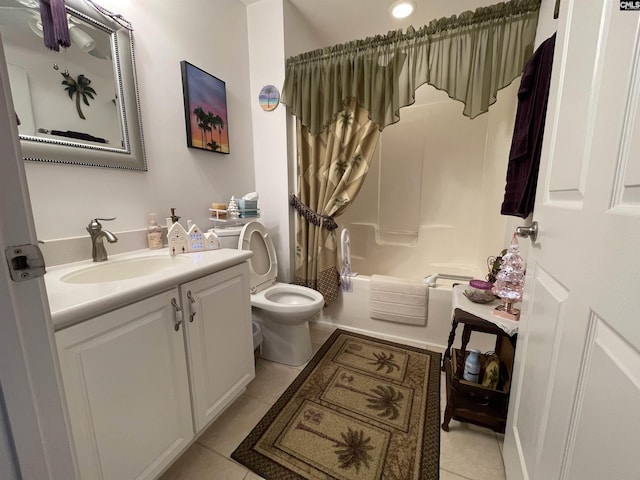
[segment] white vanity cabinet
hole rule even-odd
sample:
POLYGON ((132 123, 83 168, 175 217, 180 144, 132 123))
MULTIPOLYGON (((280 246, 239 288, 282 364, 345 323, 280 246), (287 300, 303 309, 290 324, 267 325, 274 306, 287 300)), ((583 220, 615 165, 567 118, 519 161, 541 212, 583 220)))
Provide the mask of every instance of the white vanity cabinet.
POLYGON ((254 376, 253 344, 249 293, 248 266, 244 263, 181 285, 180 290, 185 320, 185 326, 195 428, 198 433, 218 416, 244 389, 254 376))
POLYGON ((197 435, 235 400, 254 377, 253 346, 247 263, 243 262, 177 285, 167 291, 57 331, 55 335, 80 473, 82 480, 133 480, 154 479, 184 451, 197 435))
POLYGON ((82 480, 105 479, 154 479, 194 438, 192 422, 183 329, 175 330, 176 313, 171 301, 179 302, 178 288, 169 291, 91 319, 57 332, 56 339, 80 472, 82 480))

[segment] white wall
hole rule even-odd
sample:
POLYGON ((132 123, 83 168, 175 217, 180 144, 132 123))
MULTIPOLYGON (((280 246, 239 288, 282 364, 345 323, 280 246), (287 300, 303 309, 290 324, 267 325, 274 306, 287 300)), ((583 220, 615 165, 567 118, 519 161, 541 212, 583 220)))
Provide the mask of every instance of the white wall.
POLYGON ((353 204, 336 222, 351 230, 352 267, 354 271, 367 274, 378 273, 419 279, 428 274, 445 273, 485 277, 487 257, 498 254, 502 250, 506 220, 500 213, 508 156, 516 107, 518 79, 511 86, 499 93, 499 101, 484 114, 472 120, 462 115, 462 104, 449 99, 445 93, 426 85, 417 90, 416 104, 401 109, 401 122, 385 128, 363 188, 353 204))
POLYGON ((263 0, 247 7, 247 16, 249 40, 249 52, 251 68, 251 99, 255 181, 256 190, 260 196, 258 204, 261 211, 261 222, 267 229, 275 242, 278 261, 278 276, 280 281, 287 282, 291 281, 292 251, 290 236, 290 208, 288 204, 289 181, 287 155, 287 118, 285 105, 281 105, 269 112, 262 110, 258 102, 258 95, 264 85, 273 85, 281 92, 285 74, 284 23, 283 0, 263 0))
POLYGON ((136 61, 148 166, 149 172, 122 171, 111 169, 27 162, 26 169, 38 236, 43 240, 87 236, 85 228, 92 217, 119 217, 105 227, 115 233, 146 228, 149 212, 157 212, 160 219, 168 215, 170 207, 175 207, 184 220, 191 219, 203 228, 210 226, 208 209, 211 202, 227 202, 231 195, 241 195, 255 189, 251 108, 255 95, 250 91, 246 7, 238 0, 190 0, 186 9, 186 2, 145 0, 100 0, 103 6, 122 15, 132 23, 134 30, 136 61), (186 142, 180 60, 186 60, 226 82, 231 154, 227 155, 186 148, 186 142))
POLYGON ((284 0, 285 49, 286 56, 289 57, 297 55, 301 53, 311 51, 326 46, 322 41, 312 25, 306 20, 289 0, 284 0))

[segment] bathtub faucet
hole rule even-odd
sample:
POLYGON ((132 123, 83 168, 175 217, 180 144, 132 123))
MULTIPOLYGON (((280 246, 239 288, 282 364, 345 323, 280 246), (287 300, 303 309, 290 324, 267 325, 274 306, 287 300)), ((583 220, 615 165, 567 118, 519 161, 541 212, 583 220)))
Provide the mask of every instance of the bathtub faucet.
POLYGON ((89 232, 92 244, 92 257, 94 262, 100 262, 108 260, 107 253, 103 243, 103 239, 106 238, 109 243, 114 243, 118 241, 117 237, 112 233, 110 231, 102 230, 102 226, 98 221, 110 221, 115 220, 116 217, 112 218, 94 218, 85 229, 89 232))

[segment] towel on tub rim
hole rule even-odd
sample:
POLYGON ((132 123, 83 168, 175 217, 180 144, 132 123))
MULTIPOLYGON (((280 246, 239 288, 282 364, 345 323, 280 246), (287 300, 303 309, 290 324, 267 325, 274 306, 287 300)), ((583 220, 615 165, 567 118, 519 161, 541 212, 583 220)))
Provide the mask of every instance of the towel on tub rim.
POLYGON ((383 275, 375 275, 370 276, 370 319, 384 320, 404 324, 422 326, 426 325, 428 309, 428 287, 423 281, 383 275))

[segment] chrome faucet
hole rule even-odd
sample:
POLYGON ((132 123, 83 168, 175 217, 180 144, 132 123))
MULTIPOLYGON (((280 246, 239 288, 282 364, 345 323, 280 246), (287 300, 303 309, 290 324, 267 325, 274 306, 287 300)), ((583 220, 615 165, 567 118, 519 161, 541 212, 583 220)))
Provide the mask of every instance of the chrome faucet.
POLYGON ((94 218, 86 228, 90 235, 92 243, 92 256, 94 262, 101 262, 107 260, 107 253, 103 243, 103 238, 106 238, 109 243, 115 243, 118 239, 114 234, 106 230, 102 230, 102 226, 98 221, 110 221, 115 220, 115 216, 114 218, 94 218))

